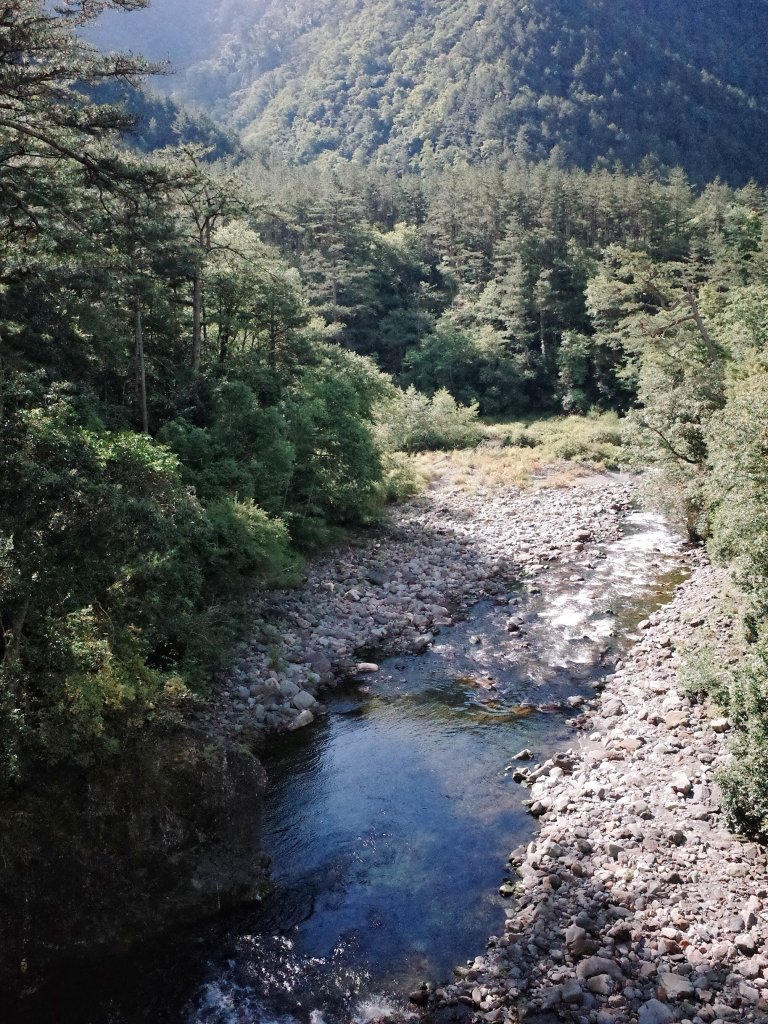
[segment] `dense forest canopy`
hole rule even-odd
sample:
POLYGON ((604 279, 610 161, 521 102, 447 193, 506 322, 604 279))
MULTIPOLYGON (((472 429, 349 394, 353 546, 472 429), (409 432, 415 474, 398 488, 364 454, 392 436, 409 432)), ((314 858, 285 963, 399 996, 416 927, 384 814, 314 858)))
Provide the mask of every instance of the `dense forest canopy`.
POLYGON ((19 0, 0 9, 0 399, 3 443, 0 453, 0 724, 4 777, 21 779, 32 758, 84 761, 114 749, 123 737, 208 678, 238 633, 238 595, 256 579, 289 580, 297 567, 296 550, 323 540, 336 525, 369 521, 380 499, 381 460, 371 432, 372 404, 392 387, 371 364, 327 343, 322 323, 312 316, 295 273, 253 230, 255 200, 242 176, 230 168, 212 175, 203 146, 184 143, 147 159, 120 142, 132 118, 119 106, 94 101, 94 88, 116 82, 129 86, 150 68, 140 60, 119 55, 102 56, 75 32, 101 7, 133 7, 136 0, 71 3, 56 13, 39 0, 19 0))
POLYGON ((133 119, 123 100, 153 67, 134 57, 101 53, 83 39, 101 7, 126 20, 142 0, 79 1, 54 11, 42 0, 17 0, 0 8, 0 474, 0 725, 4 781, 21 780, 35 759, 92 763, 201 687, 232 649, 249 586, 294 578, 300 555, 351 524, 371 524, 388 493, 387 450, 376 424, 402 408, 456 413, 452 396, 491 415, 612 409, 624 415, 639 462, 660 469, 662 499, 700 540, 740 566, 752 652, 740 675, 720 691, 745 739, 727 791, 735 814, 753 831, 768 835, 768 733, 763 698, 768 660, 767 472, 768 201, 761 183, 766 154, 765 4, 697 5, 570 3, 370 2, 221 5, 217 56, 189 69, 184 82, 201 95, 235 96, 246 140, 262 153, 212 164, 219 138, 165 125, 125 144, 133 119))
POLYGON ((710 0, 692 4, 654 0, 401 0, 228 0, 201 12, 178 0, 156 0, 153 9, 106 26, 99 39, 172 58, 183 72, 173 86, 186 95, 235 119, 246 143, 260 152, 307 163, 328 151, 402 170, 428 169, 435 160, 444 164, 553 159, 563 167, 622 166, 636 168, 650 155, 667 167, 681 166, 698 184, 720 177, 735 184, 764 178, 768 155, 768 75, 762 46, 768 32, 768 6, 760 0, 742 0, 726 5, 710 0))

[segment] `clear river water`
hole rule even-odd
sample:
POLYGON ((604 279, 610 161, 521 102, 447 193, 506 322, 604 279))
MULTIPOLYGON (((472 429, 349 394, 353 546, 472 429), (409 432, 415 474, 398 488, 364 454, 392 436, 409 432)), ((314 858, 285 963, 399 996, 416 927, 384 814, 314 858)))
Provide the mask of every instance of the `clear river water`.
POLYGON ((658 516, 633 512, 620 538, 548 567, 526 586, 511 579, 504 599, 479 602, 465 620, 443 630, 426 654, 388 659, 378 673, 332 694, 328 715, 310 727, 276 740, 265 762, 271 782, 264 825, 264 844, 272 860, 275 894, 268 907, 243 909, 223 922, 132 960, 62 985, 52 1020, 62 1024, 325 1024, 371 1020, 389 1005, 404 1005, 403 997, 422 981, 448 982, 454 966, 483 952, 488 935, 503 931, 505 901, 498 895, 510 850, 535 835, 536 825, 523 806, 528 791, 513 782, 509 767, 516 752, 529 747, 538 761, 577 742, 568 720, 576 713, 567 699, 589 694, 633 640, 638 622, 667 600, 683 577, 681 540, 658 516))

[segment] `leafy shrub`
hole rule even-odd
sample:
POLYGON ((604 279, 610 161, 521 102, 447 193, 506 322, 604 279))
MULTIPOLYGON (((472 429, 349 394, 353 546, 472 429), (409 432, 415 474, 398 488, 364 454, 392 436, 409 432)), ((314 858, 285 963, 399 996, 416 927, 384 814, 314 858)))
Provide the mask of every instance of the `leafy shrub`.
POLYGON ((610 469, 618 468, 626 463, 627 458, 623 443, 623 423, 615 413, 591 413, 585 416, 576 415, 553 417, 530 424, 528 432, 541 448, 543 457, 597 464, 610 469))
POLYGON ((539 447, 542 443, 541 439, 537 437, 525 427, 520 427, 512 430, 504 435, 502 442, 502 447, 533 448, 539 447))
POLYGON ((395 452, 383 452, 382 457, 383 474, 380 489, 382 501, 391 503, 404 501, 418 493, 423 487, 423 479, 405 453, 395 452))
POLYGON ((739 739, 734 746, 735 762, 719 774, 717 780, 722 790, 724 807, 728 824, 733 828, 749 836, 768 842, 768 743, 764 736, 749 735, 739 739))
POLYGON ((541 359, 537 353, 526 348, 512 350, 504 335, 486 325, 466 330, 457 326, 451 314, 444 314, 432 332, 423 338, 417 347, 409 349, 405 357, 406 368, 405 380, 427 394, 448 390, 461 403, 467 405, 477 404, 482 415, 489 416, 513 413, 523 414, 546 403, 549 392, 541 359))
POLYGON ((390 380, 376 369, 371 361, 338 348, 327 347, 317 365, 307 368, 295 393, 285 402, 290 436, 295 452, 295 465, 285 496, 285 518, 294 539, 302 546, 311 547, 332 539, 334 527, 368 523, 376 518, 380 504, 381 459, 373 424, 375 406, 393 392, 390 380))
POLYGON ((682 684, 688 692, 710 699, 718 710, 728 715, 733 729, 732 763, 716 776, 722 790, 724 807, 731 826, 751 836, 768 841, 768 638, 762 637, 735 669, 725 668, 713 651, 705 647, 688 656, 680 674, 682 684))
POLYGON ((768 638, 762 638, 736 670, 731 681, 728 709, 735 732, 733 747, 734 762, 719 774, 718 781, 722 789, 725 809, 731 825, 750 835, 768 842, 768 638))
POLYGON ((708 698, 721 708, 728 710, 731 697, 731 676, 718 661, 717 657, 711 649, 704 647, 689 653, 679 671, 679 679, 684 689, 693 695, 708 698))
POLYGON ((225 581, 222 577, 233 572, 244 575, 257 575, 266 582, 285 583, 298 561, 290 548, 290 538, 285 523, 271 517, 251 499, 239 500, 231 496, 212 503, 205 510, 207 529, 205 559, 208 573, 224 585, 225 581))
MULTIPOLYGON (((255 577, 269 581, 290 579, 298 566, 285 524, 259 507, 252 498, 218 497, 204 505, 183 480, 178 458, 165 446, 143 434, 82 427, 70 401, 55 396, 39 407, 6 407, 5 440, 0 456, 0 473, 7 485, 0 492, 0 614, 2 618, 2 663, 0 670, 0 739, 6 754, 6 774, 18 771, 16 752, 20 741, 43 758, 84 760, 115 748, 127 731, 154 717, 171 678, 198 686, 226 656, 242 622, 237 611, 244 589, 255 577)), ((200 431, 185 430, 182 437, 199 441, 200 431)))
POLYGON ((476 447, 483 438, 483 432, 478 420, 478 405, 462 406, 444 389, 439 391, 431 398, 420 393, 412 386, 382 405, 378 413, 378 435, 384 447, 396 451, 412 452, 476 447))

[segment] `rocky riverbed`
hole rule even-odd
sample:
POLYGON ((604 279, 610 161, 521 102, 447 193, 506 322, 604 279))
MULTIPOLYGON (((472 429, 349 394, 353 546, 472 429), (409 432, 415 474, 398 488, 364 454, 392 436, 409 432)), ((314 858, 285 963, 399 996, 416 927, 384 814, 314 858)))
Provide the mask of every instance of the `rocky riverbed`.
MULTIPOLYGON (((729 722, 716 718, 683 691, 677 674, 689 651, 704 643, 727 649, 735 624, 722 610, 721 595, 727 576, 692 550, 690 579, 678 587, 673 601, 640 625, 641 639, 607 679, 604 692, 575 723, 573 747, 543 764, 520 762, 514 777, 530 789, 530 809, 542 825, 537 840, 511 854, 509 875, 500 890, 511 898, 504 935, 491 938, 487 952, 458 970, 455 984, 414 994, 415 1001, 441 1018, 464 1012, 495 1024, 525 1020, 538 1024, 654 1024, 768 1020, 768 914, 762 911, 768 892, 768 862, 764 849, 735 837, 725 829, 715 775, 728 760, 729 722)), ((507 594, 514 579, 534 594, 553 564, 571 564, 575 574, 592 564, 593 546, 617 538, 635 495, 635 483, 625 476, 587 476, 566 488, 511 489, 475 496, 443 488, 394 513, 385 529, 312 563, 302 588, 270 594, 253 606, 256 634, 218 690, 208 714, 220 731, 259 739, 270 731, 301 728, 322 713, 322 687, 376 670, 374 656, 424 649, 481 597, 507 594)))
POLYGON ((575 724, 579 731, 572 748, 538 766, 517 768, 516 778, 530 786, 531 812, 540 817, 541 831, 534 843, 511 854, 509 878, 502 888, 511 895, 504 935, 490 938, 488 951, 457 971, 457 983, 433 993, 414 993, 417 1001, 430 1001, 438 1019, 450 1019, 463 1009, 492 1024, 524 1020, 534 1024, 654 1024, 768 1020, 768 865, 765 849, 736 837, 725 828, 715 776, 728 759, 729 722, 689 699, 680 684, 679 669, 687 651, 705 644, 721 648, 727 659, 735 627, 720 601, 727 574, 709 565, 701 553, 693 552, 694 572, 671 603, 642 624, 642 638, 608 681, 604 692, 575 724))
POLYGON ((553 563, 589 564, 591 546, 620 537, 621 524, 633 500, 635 485, 629 476, 603 474, 581 478, 567 488, 547 487, 545 479, 536 487, 469 494, 459 489, 435 489, 403 508, 393 510, 385 526, 311 563, 302 587, 270 593, 253 602, 254 633, 228 674, 221 679, 202 717, 208 730, 257 742, 270 732, 306 727, 322 712, 322 688, 376 669, 374 659, 388 654, 424 651, 436 634, 480 598, 508 592, 512 580, 520 579, 535 594, 537 577, 553 563))
MULTIPOLYGON (((729 722, 714 717, 680 690, 678 672, 687 648, 710 642, 728 654, 735 623, 722 610, 720 593, 726 578, 695 551, 686 553, 692 577, 678 587, 673 600, 637 628, 638 641, 611 675, 600 680, 605 691, 576 719, 593 681, 612 665, 638 620, 631 603, 658 579, 666 580, 652 607, 679 581, 680 546, 654 517, 632 514, 637 484, 630 476, 596 473, 559 488, 545 475, 530 488, 470 493, 441 484, 407 506, 393 510, 386 524, 311 562, 301 587, 262 595, 252 602, 253 635, 205 705, 198 705, 190 740, 217 738, 226 765, 229 750, 243 756, 252 772, 238 789, 258 804, 263 773, 253 754, 271 733, 300 730, 325 714, 332 686, 374 675, 361 694, 390 686, 407 664, 461 655, 473 663, 461 680, 469 710, 489 712, 555 713, 560 738, 574 725, 571 748, 547 760, 536 759, 536 736, 531 733, 532 756, 513 760, 506 776, 520 784, 542 829, 531 845, 514 851, 499 890, 508 899, 507 926, 482 955, 458 969, 453 984, 414 991, 414 1008, 441 1021, 470 1016, 495 1024, 577 1022, 581 1024, 641 1024, 768 1020, 768 915, 762 912, 768 889, 765 851, 730 835, 724 827, 714 775, 728 759, 729 722), (584 669, 582 692, 553 685, 549 670, 567 673, 584 669), (386 656, 426 653, 428 658, 395 658, 379 672, 376 662, 386 656), (533 670, 537 652, 545 652, 543 677, 533 670), (501 619, 485 637, 480 624, 501 619), (507 668, 518 681, 505 689, 507 668)), ((250 828, 238 865, 213 864, 198 825, 188 868, 174 875, 172 900, 164 890, 146 894, 175 906, 177 889, 227 896, 264 883, 258 854, 258 810, 249 808, 239 817, 250 828)), ((226 858, 234 849, 230 823, 221 828, 226 858)), ((225 791, 232 779, 222 779, 206 768, 213 789, 225 791)), ((316 730, 280 742, 302 742, 316 730)))

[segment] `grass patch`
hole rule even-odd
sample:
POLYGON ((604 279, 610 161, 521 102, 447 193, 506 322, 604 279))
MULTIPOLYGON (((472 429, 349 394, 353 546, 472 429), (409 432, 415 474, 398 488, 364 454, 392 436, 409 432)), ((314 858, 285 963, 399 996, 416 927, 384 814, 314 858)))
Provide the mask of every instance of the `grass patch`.
POLYGON ((581 475, 598 470, 621 468, 627 462, 622 444, 622 421, 613 412, 599 415, 551 417, 537 420, 489 421, 483 423, 483 440, 476 448, 443 452, 421 452, 408 458, 415 472, 430 486, 443 486, 472 491, 528 486, 535 480, 544 487, 566 487, 581 475))
POLYGON ((506 448, 532 449, 541 461, 549 463, 559 460, 581 462, 604 469, 618 469, 628 462, 623 446, 623 422, 614 412, 583 416, 555 416, 542 419, 507 422, 493 422, 485 424, 486 437, 496 441, 506 448))

